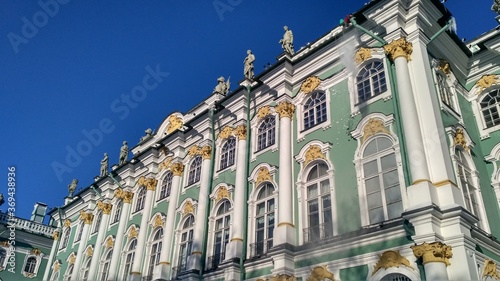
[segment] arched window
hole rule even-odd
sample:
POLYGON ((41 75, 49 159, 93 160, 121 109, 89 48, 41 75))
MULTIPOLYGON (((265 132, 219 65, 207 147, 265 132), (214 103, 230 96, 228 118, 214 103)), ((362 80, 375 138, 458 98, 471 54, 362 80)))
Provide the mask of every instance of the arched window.
POLYGON ((364 102, 386 91, 387 91, 387 86, 383 63, 382 60, 374 60, 364 66, 359 72, 356 78, 357 91, 358 95, 358 103, 364 102))
POLYGON ((275 133, 276 125, 275 116, 267 116, 261 123, 258 128, 257 141, 257 150, 261 150, 270 146, 274 144, 275 142, 275 133))
POLYGON ((156 232, 153 238, 150 255, 149 263, 148 268, 148 272, 147 276, 152 278, 154 267, 159 264, 160 260, 161 251, 162 245, 163 232, 163 228, 160 227, 156 232))
POLYGON ((309 172, 306 185, 307 203, 308 228, 305 229, 304 234, 304 239, 305 243, 327 238, 328 238, 333 236, 332 211, 332 203, 330 189, 330 183, 328 173, 328 166, 324 163, 318 163, 313 166, 309 172))
POLYGON ((495 126, 500 125, 500 89, 495 89, 487 94, 481 99, 480 104, 481 111, 486 128, 490 128, 495 126))
POLYGON ((395 152, 392 148, 392 141, 386 137, 380 136, 369 141, 362 153, 362 162, 363 184, 366 196, 366 201, 369 224, 379 223, 383 221, 399 217, 403 211, 403 205, 399 180, 399 174, 397 165, 395 152))
POLYGON ((59 279, 60 274, 59 271, 55 271, 57 272, 53 272, 52 276, 50 280, 53 281, 58 281, 59 279))
POLYGON ((76 238, 75 242, 76 241, 80 241, 83 233, 84 225, 85 227, 85 222, 82 220, 79 225, 78 232, 76 238))
POLYGON ((441 101, 449 107, 455 110, 454 106, 452 93, 450 88, 447 82, 447 78, 444 74, 438 73, 436 73, 437 86, 441 101))
POLYGON ((236 139, 232 137, 225 142, 221 150, 220 168, 221 170, 233 165, 235 161, 235 157, 236 139))
POLYGON ((252 257, 261 255, 268 252, 268 251, 273 245, 273 237, 275 222, 275 200, 273 195, 274 187, 268 183, 263 185, 257 197, 256 205, 255 224, 255 243, 251 247, 251 255, 252 257))
POLYGON ((5 266, 5 265, 7 258, 6 259, 7 255, 7 251, 3 248, 0 248, 0 268, 4 268, 5 266))
POLYGON ((455 147, 455 157, 457 165, 457 176, 459 183, 461 189, 463 194, 466 208, 468 210, 479 218, 481 218, 478 201, 477 194, 476 196, 477 188, 473 179, 473 175, 474 167, 470 166, 467 157, 461 148, 455 147))
POLYGON ((120 219, 121 213, 123 202, 122 200, 119 200, 116 204, 113 220, 113 223, 118 222, 120 219))
POLYGON ((113 251, 112 249, 110 250, 109 250, 105 256, 104 260, 100 263, 102 263, 100 275, 100 281, 107 281, 108 274, 113 251))
POLYGON ((303 110, 304 131, 326 121, 327 119, 327 109, 326 96, 325 92, 314 92, 309 96, 305 102, 303 110))
POLYGON ((94 226, 93 233, 96 233, 99 229, 102 219, 103 212, 99 212, 96 217, 95 223, 94 226))
POLYGON ((412 281, 411 279, 406 276, 402 274, 396 273, 392 273, 385 276, 380 280, 383 281, 412 281))
POLYGON ((192 242, 193 242, 194 220, 194 215, 189 215, 185 220, 182 227, 181 231, 179 249, 178 261, 178 265, 177 272, 182 272, 186 270, 186 266, 188 258, 191 254, 192 242))
POLYGON ((37 259, 34 257, 29 257, 26 261, 24 268, 24 272, 29 273, 35 273, 35 271, 37 263, 37 259))
POLYGON ((83 269, 82 270, 82 279, 80 280, 85 281, 87 281, 89 276, 88 277, 89 273, 91 261, 91 258, 88 258, 84 265, 83 269))
POLYGON ((141 210, 144 208, 146 195, 146 189, 144 186, 140 188, 137 198, 136 204, 136 208, 135 210, 136 212, 141 210))
POLYGON ((64 233, 64 234, 61 245, 60 249, 66 248, 69 241, 70 234, 71 230, 71 228, 67 228, 64 233))
POLYGON ((188 185, 190 185, 200 181, 201 176, 201 172, 202 162, 203 161, 202 157, 198 155, 198 156, 195 157, 191 163, 189 170, 188 181, 188 185))
POLYGON ((214 269, 225 259, 225 255, 226 247, 229 241, 230 221, 231 223, 230 209, 231 205, 228 200, 224 200, 218 208, 216 215, 214 228, 213 247, 213 254, 208 260, 207 265, 207 269, 214 269))
POLYGON ((137 246, 137 239, 133 239, 129 244, 129 248, 128 246, 126 253, 125 251, 125 261, 123 275, 123 279, 127 279, 128 275, 130 274, 135 255, 135 250, 137 246))
POLYGON ((71 280, 71 276, 74 268, 74 264, 70 264, 67 269, 66 272, 66 274, 64 276, 64 281, 69 281, 71 280))
POLYGON ((170 171, 168 171, 164 177, 162 181, 159 198, 159 200, 169 197, 170 195, 172 185, 173 177, 173 173, 170 171))

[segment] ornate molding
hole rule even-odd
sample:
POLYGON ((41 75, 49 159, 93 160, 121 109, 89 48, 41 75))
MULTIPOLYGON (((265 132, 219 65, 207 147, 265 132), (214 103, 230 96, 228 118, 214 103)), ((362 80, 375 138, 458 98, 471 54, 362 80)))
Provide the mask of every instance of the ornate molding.
POLYGON ((86 224, 90 224, 88 225, 92 224, 92 223, 94 216, 91 212, 87 213, 82 210, 80 212, 80 219, 86 224))
POLYGON ((271 107, 269 106, 264 106, 260 108, 259 109, 257 112, 257 116, 259 120, 260 120, 266 117, 271 114, 272 114, 271 107))
POLYGON ((115 197, 122 199, 124 203, 131 203, 133 198, 133 193, 129 191, 124 191, 120 188, 118 188, 115 192, 115 197))
POLYGON ((246 126, 244 125, 239 125, 235 128, 234 133, 237 136, 238 140, 246 140, 247 136, 246 133, 246 126))
POLYGON ((318 159, 326 159, 326 157, 324 153, 322 152, 320 147, 316 145, 310 145, 305 154, 305 158, 304 165, 305 166, 312 161, 318 159))
POLYGON ((166 131, 167 129, 167 134, 169 134, 173 132, 178 129, 182 128, 183 124, 183 122, 182 118, 177 116, 178 115, 172 114, 168 119, 169 124, 167 126, 166 131))
POLYGON ((371 50, 372 49, 364 48, 359 48, 355 55, 355 62, 358 64, 360 64, 372 57, 371 50))
POLYGON ((282 274, 278 274, 270 278, 270 281, 296 281, 297 279, 294 275, 282 274))
POLYGON ((480 88, 480 92, 479 90, 478 94, 483 91, 483 90, 492 86, 495 85, 499 84, 497 77, 497 75, 483 75, 476 83, 476 85, 480 88))
POLYGON ((266 181, 271 181, 272 179, 272 178, 269 171, 266 167, 260 167, 257 173, 256 180, 256 186, 258 186, 261 182, 266 181))
POLYGON ((145 186, 147 190, 155 191, 157 184, 158 181, 154 178, 147 178, 143 176, 139 178, 138 183, 139 186, 145 186))
POLYGON ((167 157, 164 161, 160 163, 159 167, 159 171, 162 171, 163 169, 168 170, 170 167, 172 160, 173 160, 172 157, 167 157))
POLYGON ((86 256, 88 257, 92 257, 93 253, 93 249, 92 247, 88 247, 86 251, 86 256))
POLYGON ((59 238, 59 232, 60 231, 56 230, 53 232, 53 236, 52 236, 55 241, 57 241, 59 238))
POLYGON ((129 236, 128 234, 129 239, 136 238, 138 237, 138 233, 137 229, 135 225, 134 225, 130 228, 129 232, 129 236))
POLYGON ((381 269, 386 269, 392 267, 396 267, 405 266, 412 269, 414 268, 410 265, 410 263, 405 257, 401 256, 399 251, 394 251, 390 250, 385 252, 381 255, 380 254, 379 259, 374 268, 372 275, 373 275, 378 271, 381 269))
POLYGON ((315 90, 319 85, 320 85, 321 81, 318 76, 310 76, 301 84, 300 91, 305 92, 303 93, 308 94, 315 90))
POLYGON ((202 159, 209 160, 211 157, 211 150, 212 150, 211 146, 207 146, 209 145, 202 147, 201 150, 201 156, 204 158, 202 159))
POLYGON ((97 204, 98 209, 102 211, 104 215, 105 214, 110 215, 112 209, 112 205, 109 203, 105 203, 101 201, 98 201, 97 204))
POLYGON ((54 272, 58 272, 60 269, 60 264, 58 260, 56 260, 53 264, 53 270, 54 272))
POLYGON ((227 188, 228 187, 222 186, 218 189, 217 194, 215 199, 216 201, 217 202, 223 199, 229 199, 230 197, 229 192, 227 188))
POLYGON ((469 148, 467 144, 467 141, 465 137, 464 132, 462 128, 457 128, 453 139, 454 145, 458 145, 462 147, 465 151, 469 152, 469 148))
POLYGON ((362 143, 363 143, 370 137, 379 133, 383 133, 390 134, 390 133, 384 125, 382 120, 374 118, 370 118, 363 128, 363 134, 362 143))
POLYGON ((173 163, 170 168, 174 176, 182 176, 184 169, 184 165, 181 163, 173 163))
POLYGON ((188 155, 191 157, 193 157, 197 155, 201 155, 203 158, 204 159, 210 159, 211 153, 211 146, 207 145, 208 146, 200 147, 195 145, 191 147, 190 148, 188 151, 188 155))
POLYGON ((285 101, 282 101, 284 102, 280 102, 275 108, 275 111, 279 114, 280 118, 287 117, 291 119, 293 117, 295 110, 295 105, 289 102, 285 101))
POLYGON ((63 225, 65 226, 63 227, 70 228, 71 226, 71 221, 68 219, 65 220, 63 225))
POLYGON ((335 281, 334 276, 334 274, 327 269, 326 265, 322 265, 324 266, 317 266, 312 269, 310 274, 308 278, 307 277, 307 281, 319 281, 328 279, 332 281, 335 281))
POLYGON ((163 226, 163 219, 161 215, 159 214, 158 213, 155 217, 153 224, 154 229, 155 228, 161 226, 163 226))
POLYGON ((7 240, 5 240, 1 242, 0 241, 0 245, 4 247, 8 247, 6 248, 10 247, 10 245, 8 241, 7 240))
POLYGON ((451 71, 450 70, 450 66, 448 62, 442 59, 437 61, 436 68, 443 72, 444 74, 449 75, 451 71))
POLYGON ((232 134, 233 132, 233 128, 228 126, 225 126, 220 132, 218 136, 218 139, 225 139, 229 138, 232 134))
POLYGON ((434 242, 429 244, 425 242, 423 244, 411 246, 411 248, 413 251, 414 255, 418 258, 422 257, 424 265, 430 262, 438 262, 445 263, 448 267, 450 264, 449 260, 453 255, 451 246, 448 246, 441 242, 434 242))
POLYGON ((112 237, 108 237, 106 240, 105 245, 107 249, 112 248, 114 245, 114 239, 112 237))
POLYGON ((33 248, 31 251, 32 254, 39 256, 41 254, 42 254, 41 250, 37 248, 33 248))
POLYGON ((183 215, 190 214, 194 214, 194 208, 193 204, 189 201, 187 201, 184 206, 183 209, 183 215))
POLYGON ((408 60, 406 61, 411 61, 412 47, 412 43, 407 41, 405 37, 396 40, 394 40, 389 44, 384 46, 384 49, 388 56, 393 60, 394 60, 399 57, 404 57, 408 60))
POLYGON ((485 262, 482 277, 484 278, 489 277, 493 279, 500 280, 500 275, 497 271, 497 267, 495 262, 491 260, 486 259, 485 262))
POLYGON ((75 256, 74 252, 72 252, 69 257, 68 262, 70 264, 74 264, 76 260, 76 254, 75 256))

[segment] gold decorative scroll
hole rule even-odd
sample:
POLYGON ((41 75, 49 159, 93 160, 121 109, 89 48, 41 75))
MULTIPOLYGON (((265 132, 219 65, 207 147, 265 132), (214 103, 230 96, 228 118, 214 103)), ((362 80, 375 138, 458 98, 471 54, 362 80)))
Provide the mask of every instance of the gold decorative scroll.
POLYGON ((69 228, 70 228, 71 224, 71 221, 68 219, 67 218, 64 222, 64 227, 69 228))
POLYGON ((124 203, 131 203, 134 194, 132 192, 128 191, 124 191, 120 188, 118 188, 115 192, 115 197, 122 199, 124 203))
POLYGON ((439 60, 437 64, 436 68, 440 70, 447 75, 451 74, 450 73, 450 66, 448 62, 444 60, 439 60))
POLYGON ((270 278, 270 281, 296 281, 297 279, 294 275, 282 274, 278 274, 270 278))
POLYGON ((374 275, 378 270, 393 267, 405 266, 413 269, 413 267, 411 267, 410 263, 405 257, 401 256, 399 251, 394 251, 390 250, 383 253, 383 254, 379 256, 379 259, 374 268, 372 275, 374 275))
POLYGON ((155 191, 157 183, 157 180, 153 178, 147 178, 143 176, 139 178, 138 183, 139 186, 145 186, 147 190, 150 190, 155 191))
POLYGON ((105 214, 109 215, 111 213, 112 205, 109 203, 105 203, 101 201, 98 201, 97 204, 98 209, 100 210, 105 214))
POLYGON ((423 261, 423 265, 430 262, 438 262, 445 263, 448 267, 450 264, 449 260, 453 255, 451 246, 448 246, 441 242, 434 242, 429 244, 425 242, 420 245, 411 246, 412 249, 415 256, 418 258, 422 257, 423 261))
POLYGON ((266 167, 260 167, 257 173, 256 184, 257 185, 258 185, 262 182, 267 181, 271 181, 272 179, 269 171, 266 167))
POLYGON ((112 237, 108 237, 106 240, 105 244, 108 249, 113 247, 114 245, 114 241, 112 237))
POLYGON ((244 125, 239 125, 235 128, 234 133, 237 136, 238 140, 246 140, 246 126, 244 125))
POLYGON ((218 139, 226 139, 231 136, 233 132, 233 128, 228 126, 225 126, 220 132, 218 136, 218 139))
POLYGON ((188 155, 191 157, 196 156, 194 155, 199 155, 200 153, 201 148, 199 146, 195 145, 191 147, 190 147, 188 151, 188 155))
POLYGON ((300 88, 300 91, 305 92, 303 93, 308 94, 315 90, 320 84, 321 81, 320 81, 319 77, 315 76, 310 76, 303 82, 300 88))
POLYGON ((42 253, 40 249, 37 248, 33 248, 31 251, 32 254, 36 255, 40 255, 42 253))
POLYGON ((185 215, 191 213, 189 214, 194 214, 194 208, 193 204, 189 201, 187 201, 184 206, 183 209, 183 215, 185 215))
POLYGON ((155 217, 153 225, 154 228, 158 227, 163 225, 163 220, 161 216, 162 215, 157 214, 155 217))
POLYGON ((76 254, 75 256, 74 252, 72 252, 69 257, 69 261, 68 259, 69 264, 74 264, 76 260, 76 254))
POLYGON ((394 60, 399 57, 405 57, 407 61, 411 61, 412 47, 412 43, 406 41, 406 38, 402 37, 402 38, 395 40, 394 40, 389 44, 384 46, 384 49, 388 56, 389 55, 392 60, 394 60))
POLYGON ((160 163, 159 167, 159 171, 162 171, 164 168, 165 170, 169 169, 172 161, 172 157, 167 157, 164 161, 160 163))
POLYGON ((324 155, 319 146, 315 145, 311 145, 307 150, 305 155, 305 159, 304 166, 306 165, 312 161, 318 159, 326 159, 325 155, 324 155))
POLYGON ((216 202, 217 202, 225 198, 228 199, 229 199, 229 192, 227 188, 228 187, 222 186, 218 189, 216 197, 216 202))
POLYGON ((91 257, 93 254, 93 249, 92 247, 88 247, 86 251, 86 255, 87 257, 91 257))
POLYGON ((204 159, 210 159, 211 157, 211 150, 212 150, 211 146, 207 146, 209 145, 202 147, 201 150, 201 155, 203 158, 204 159))
POLYGON ((59 230, 58 232, 57 230, 53 232, 53 238, 56 242, 59 238, 59 230))
POLYGON ((183 124, 183 122, 182 118, 177 116, 174 114, 168 118, 169 125, 168 123, 167 128, 167 134, 169 134, 173 132, 178 129, 182 128, 183 124))
POLYGON ((482 276, 484 280, 487 277, 489 277, 493 279, 500 280, 500 275, 497 271, 497 267, 495 262, 491 260, 486 259, 485 261, 483 273, 482 276))
POLYGON ((328 279, 332 281, 335 281, 333 273, 328 270, 325 264, 322 266, 317 266, 312 269, 310 275, 307 279, 307 281, 320 281, 328 279))
POLYGON ((498 79, 497 81, 496 75, 483 75, 476 83, 476 85, 480 88, 480 92, 479 93, 485 89, 497 84, 498 84, 498 79))
POLYGON ((53 265, 53 271, 56 272, 60 270, 60 264, 58 260, 56 260, 53 265))
POLYGON ((270 106, 262 106, 257 112, 257 116, 259 120, 260 120, 266 117, 271 114, 272 114, 270 106))
POLYGON ((275 111, 279 114, 280 118, 287 117, 291 119, 292 118, 295 111, 295 105, 294 105, 291 103, 286 101, 282 101, 284 102, 280 102, 275 108, 275 111))
POLYGON ((355 55, 355 62, 358 64, 360 64, 365 61, 372 57, 371 53, 371 49, 365 48, 359 48, 355 55))
POLYGON ((363 129, 363 136, 362 143, 363 143, 370 137, 379 133, 384 133, 389 134, 389 132, 380 119, 371 118, 368 121, 365 125, 363 129))
POLYGON ((455 135, 453 141, 454 141, 454 145, 458 145, 462 147, 465 151, 469 151, 469 150, 465 136, 462 128, 457 128, 455 132, 455 135))
POLYGON ((135 226, 132 226, 130 229, 129 233, 128 237, 129 235, 129 239, 136 238, 137 238, 138 234, 137 229, 135 226))
POLYGON ((174 176, 182 176, 184 169, 184 165, 181 163, 173 163, 171 166, 171 170, 174 176))
POLYGON ((87 213, 82 210, 80 212, 80 219, 86 224, 92 224, 92 223, 94 216, 92 213, 87 213))

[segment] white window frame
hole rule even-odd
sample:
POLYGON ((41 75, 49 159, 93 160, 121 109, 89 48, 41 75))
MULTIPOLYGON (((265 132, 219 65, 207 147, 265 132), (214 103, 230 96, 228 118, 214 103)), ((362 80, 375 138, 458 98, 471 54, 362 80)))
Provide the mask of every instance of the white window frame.
POLYGON ((63 232, 61 243, 59 250, 60 251, 66 249, 69 243, 71 232, 71 227, 66 227, 63 232))
POLYGON ((73 245, 74 245, 80 242, 83 235, 83 230, 85 226, 85 222, 84 220, 80 220, 80 223, 78 225, 78 230, 76 234, 75 235, 75 240, 73 241, 73 245))
POLYGON ((6 247, 0 246, 0 249, 5 251, 5 258, 3 262, 1 263, 0 264, 0 271, 2 271, 6 268, 9 257, 10 257, 11 251, 9 247, 6 247))
POLYGON ((238 140, 235 136, 230 136, 221 143, 219 156, 217 160, 218 160, 219 169, 218 172, 221 172, 228 169, 235 167, 235 166, 237 159, 237 154, 238 140), (227 165, 223 167, 223 157, 225 153, 228 155, 227 158, 232 153, 229 151, 224 152, 224 149, 226 145, 228 145, 229 141, 234 141, 234 145, 232 150, 233 156, 233 160, 231 164, 227 159, 230 159, 226 158, 227 165))
POLYGON ((93 235, 97 233, 99 230, 101 222, 102 224, 103 213, 102 211, 98 211, 97 214, 94 215, 94 218, 97 218, 94 221, 92 233, 91 235, 93 235))
MULTIPOLYGON (((163 227, 159 226, 154 229, 151 233, 150 239, 148 240, 147 247, 148 251, 146 255, 147 259, 144 264, 146 268, 145 271, 145 276, 153 276, 154 270, 159 263, 160 261, 160 257, 162 249, 162 245, 163 241, 164 231, 163 227), (153 246, 156 246, 156 250, 154 260, 155 264, 151 267, 151 261, 153 258, 153 246), (158 239, 155 239, 155 237, 159 232, 160 230, 162 233, 158 239)), ((156 217, 156 215, 152 217, 156 217)))
MULTIPOLYGON (((92 257, 90 256, 91 257, 86 257, 85 261, 82 263, 82 267, 80 271, 81 277, 80 281, 81 280, 84 281, 89 281, 89 279, 87 279, 91 277, 88 275, 90 272, 90 268, 92 257), (87 276, 85 279, 85 274, 87 274, 87 276)), ((94 281, 92 280, 90 280, 90 281, 94 281)))
POLYGON ((138 243, 138 239, 136 238, 132 238, 131 240, 130 238, 124 249, 122 256, 121 269, 123 270, 120 272, 121 278, 121 280, 126 280, 132 271, 132 269, 135 257, 137 247, 138 243), (127 263, 127 259, 129 255, 131 255, 131 259, 129 264, 127 263), (135 241, 135 247, 131 250, 132 245, 135 241), (128 265, 130 271, 127 273, 126 271, 128 265))
POLYGON ((110 226, 120 221, 121 213, 123 210, 123 205, 124 203, 122 199, 117 199, 113 204, 115 207, 113 211, 113 215, 111 223, 109 224, 110 226))
MULTIPOLYGON (((278 221, 278 197, 277 186, 274 182, 270 181, 265 181, 258 184, 258 186, 253 189, 252 193, 249 198, 248 205, 248 213, 250 218, 248 234, 249 240, 247 247, 247 258, 253 258, 259 256, 257 255, 252 256, 251 245, 258 242, 256 236, 256 207, 257 209, 258 196, 263 187, 269 184, 271 186, 274 188, 272 195, 266 198, 265 202, 269 201, 270 199, 274 199, 274 209, 275 223, 273 231, 273 246, 274 244, 274 235, 277 227, 278 221)), ((265 249, 262 254, 264 255, 271 249, 265 249)), ((269 239, 266 234, 265 240, 269 239)))
POLYGON ((296 111, 298 129, 297 136, 299 141, 304 140, 306 135, 319 129, 326 130, 331 128, 331 96, 328 91, 320 88, 312 92, 307 94, 301 92, 295 99, 296 107, 296 111), (304 108, 305 104, 311 97, 313 94, 323 93, 325 96, 326 116, 326 120, 320 123, 318 123, 311 127, 305 130, 304 117, 305 112, 304 108))
POLYGON ((63 280, 66 281, 70 281, 72 273, 74 269, 74 264, 69 264, 64 275, 63 280))
POLYGON ((184 241, 181 241, 182 233, 187 232, 189 237, 189 232, 192 231, 193 235, 191 239, 191 244, 190 249, 187 253, 186 259, 185 264, 186 262, 186 270, 189 257, 192 254, 188 252, 193 250, 192 249, 192 245, 194 236, 194 232, 196 221, 196 219, 195 214, 188 213, 182 217, 175 232, 176 232, 175 245, 175 251, 173 261, 172 268, 177 267, 177 274, 181 272, 179 268, 178 269, 180 262, 180 251, 181 243, 184 241), (193 223, 190 227, 184 228, 183 227, 186 222, 191 215, 193 218, 193 223))
POLYGON ((41 263, 42 255, 43 254, 37 255, 29 254, 25 256, 25 257, 22 268, 22 272, 23 276, 28 278, 32 278, 36 277, 41 263), (32 272, 25 271, 27 264, 28 260, 32 258, 34 258, 36 262, 34 267, 34 271, 32 272))
POLYGON ((102 258, 100 262, 98 274, 98 279, 96 280, 103 281, 107 281, 110 268, 111 262, 112 257, 114 248, 109 248, 108 250, 103 252, 102 258), (104 268, 107 262, 108 265, 107 268, 104 268), (107 258, 108 255, 110 255, 109 260, 107 258))
POLYGON ((279 139, 280 121, 279 115, 272 109, 271 113, 261 119, 256 115, 252 121, 251 120, 251 124, 252 134, 256 137, 252 137, 253 141, 252 140, 251 162, 255 161, 258 156, 267 152, 270 151, 274 152, 278 150, 279 139), (272 115, 275 119, 275 137, 274 135, 275 140, 274 144, 260 150, 258 150, 258 130, 263 121, 272 115))
MULTIPOLYGON (((228 216, 230 217, 229 222, 228 228, 228 232, 231 233, 232 226, 233 220, 233 202, 228 198, 223 198, 214 204, 213 208, 212 208, 210 217, 208 218, 209 222, 209 236, 207 248, 208 255, 206 256, 207 260, 205 264, 208 266, 208 258, 215 255, 215 231, 216 221, 221 218, 228 216), (218 216, 217 213, 218 209, 226 202, 230 205, 228 212, 222 214, 218 216)), ((225 255, 227 252, 227 248, 223 247, 220 254, 224 253, 225 255)), ((210 269, 215 269, 227 256, 223 257, 225 258, 219 260, 219 263, 215 267, 210 269)), ((214 196, 209 196, 213 199, 214 199, 214 196)), ((226 246, 230 245, 228 240, 228 242, 226 246)), ((225 222, 223 221, 223 222, 225 226, 225 222)))
POLYGON ((491 184, 495 192, 498 203, 500 207, 500 143, 493 147, 489 155, 485 156, 485 160, 493 164, 493 171, 491 177, 491 184))
POLYGON ((144 210, 147 193, 147 190, 145 186, 142 186, 138 188, 137 192, 136 201, 135 199, 134 213, 137 213, 142 211, 143 210, 144 210))
POLYGON ((174 178, 173 172, 169 170, 168 170, 159 178, 161 179, 161 183, 160 188, 158 188, 157 202, 165 200, 169 198, 172 190, 173 176, 174 178), (163 190, 164 186, 166 188, 165 192, 165 196, 163 198, 162 195, 163 190), (171 176, 169 184, 166 177, 170 175, 171 176))
POLYGON ((187 168, 188 169, 186 173, 184 173, 185 175, 185 183, 186 181, 185 189, 198 184, 201 184, 202 175, 203 171, 203 164, 204 158, 200 155, 195 155, 189 161, 187 168), (191 170, 194 163, 197 159, 201 159, 199 166, 199 177, 196 181, 196 174, 194 175, 195 179, 192 183, 189 179, 190 178, 191 172, 197 173, 196 172, 195 170, 191 170))
MULTIPOLYGON (((480 87, 476 84, 469 92, 467 96, 466 95, 467 100, 471 103, 472 110, 476 119, 477 124, 481 139, 485 139, 490 137, 490 133, 500 130, 500 124, 486 129, 486 124, 485 124, 480 104, 481 100, 488 94, 493 91, 500 89, 500 84, 494 85, 490 87, 484 89, 480 87)), ((497 75, 496 79, 500 79, 500 75, 497 75)))

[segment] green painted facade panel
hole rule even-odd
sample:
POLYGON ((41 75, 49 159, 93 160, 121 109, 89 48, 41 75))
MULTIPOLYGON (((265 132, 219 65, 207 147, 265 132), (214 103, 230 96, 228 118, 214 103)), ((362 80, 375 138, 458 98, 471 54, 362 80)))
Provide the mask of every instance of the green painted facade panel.
POLYGON ((340 270, 339 274, 342 281, 356 281, 367 280, 369 269, 367 265, 362 265, 360 266, 345 268, 340 270))

